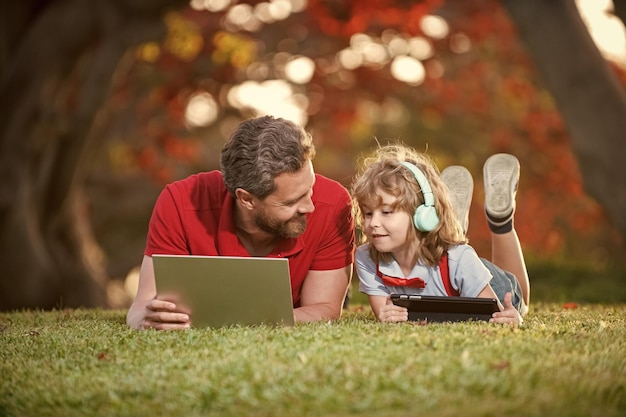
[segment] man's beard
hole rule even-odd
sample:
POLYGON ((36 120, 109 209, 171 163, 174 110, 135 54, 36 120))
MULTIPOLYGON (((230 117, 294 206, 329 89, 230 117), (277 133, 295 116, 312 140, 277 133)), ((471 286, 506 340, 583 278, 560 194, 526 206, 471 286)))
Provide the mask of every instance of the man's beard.
POLYGON ((256 215, 254 220, 256 225, 262 230, 268 233, 279 236, 283 238, 294 238, 300 236, 305 230, 307 224, 306 215, 302 214, 292 218, 284 222, 279 221, 268 216, 264 210, 260 210, 256 215))

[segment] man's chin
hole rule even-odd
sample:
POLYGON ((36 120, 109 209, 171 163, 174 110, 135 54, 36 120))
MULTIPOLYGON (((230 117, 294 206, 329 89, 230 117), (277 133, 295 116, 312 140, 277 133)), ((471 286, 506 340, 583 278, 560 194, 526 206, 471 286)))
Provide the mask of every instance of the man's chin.
POLYGON ((283 232, 283 237, 294 238, 298 237, 303 234, 306 229, 307 221, 306 223, 306 218, 302 219, 294 220, 288 223, 287 226, 283 232))

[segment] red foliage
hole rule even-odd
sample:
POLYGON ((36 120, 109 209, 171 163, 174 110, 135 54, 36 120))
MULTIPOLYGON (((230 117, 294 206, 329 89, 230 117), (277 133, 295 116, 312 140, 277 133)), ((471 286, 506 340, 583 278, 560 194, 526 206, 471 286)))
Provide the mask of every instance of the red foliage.
POLYGON ((356 33, 362 33, 372 29, 378 29, 393 28, 399 31, 414 35, 422 33, 418 23, 422 17, 441 6, 443 0, 425 0, 418 2, 411 2, 408 8, 402 7, 402 1, 391 0, 345 1, 337 0, 314 0, 309 2, 307 11, 316 21, 319 27, 328 36, 349 37, 356 33))
MULTIPOLYGON (((310 84, 299 88, 305 93, 315 93, 316 110, 310 114, 310 127, 322 148, 348 162, 320 169, 328 174, 349 183, 358 153, 375 145, 374 138, 399 138, 420 149, 427 147, 447 162, 468 164, 477 183, 470 224, 470 238, 481 254, 487 257, 490 252, 489 235, 482 208, 480 180, 482 163, 493 152, 510 152, 518 157, 522 167, 516 225, 525 249, 541 257, 559 256, 565 253, 586 256, 591 247, 609 251, 612 245, 621 245, 600 207, 583 192, 581 178, 563 121, 549 95, 543 88, 509 18, 497 0, 470 0, 455 2, 439 0, 410 1, 400 0, 310 0, 306 11, 291 16, 287 21, 265 26, 259 33, 237 33, 243 43, 247 39, 258 47, 255 65, 265 65, 270 69, 267 78, 273 78, 273 60, 278 52, 308 55, 317 60, 318 68, 310 84), (451 27, 448 39, 430 41, 435 48, 435 55, 424 62, 426 68, 439 66, 444 68, 443 74, 428 73, 423 84, 413 88, 392 78, 387 64, 377 68, 361 67, 352 71, 335 69, 335 53, 348 46, 350 36, 362 32, 376 37, 389 28, 407 37, 423 34, 418 23, 424 15, 440 13, 451 27), (363 102, 383 103, 391 97, 402 104, 409 115, 406 125, 384 126, 359 114, 358 109, 363 102), (450 51, 449 36, 463 33, 471 43, 469 51, 460 54, 450 51), (296 42, 282 42, 289 33, 307 33, 296 42), (340 82, 343 76, 350 82, 340 82)), ((216 63, 212 59, 214 33, 222 29, 220 20, 224 13, 207 13, 185 10, 184 15, 194 20, 205 38, 204 49, 195 62, 187 63, 166 52, 154 66, 138 63, 130 73, 126 82, 112 97, 116 106, 134 97, 134 113, 142 131, 136 137, 142 138, 144 149, 136 153, 137 164, 160 182, 169 181, 180 164, 197 165, 203 143, 191 137, 184 125, 184 111, 189 92, 198 89, 209 90, 219 101, 225 116, 231 111, 224 98, 224 86, 245 81, 248 74, 229 63, 216 63)), ((615 66, 616 73, 626 85, 625 73, 615 66)))

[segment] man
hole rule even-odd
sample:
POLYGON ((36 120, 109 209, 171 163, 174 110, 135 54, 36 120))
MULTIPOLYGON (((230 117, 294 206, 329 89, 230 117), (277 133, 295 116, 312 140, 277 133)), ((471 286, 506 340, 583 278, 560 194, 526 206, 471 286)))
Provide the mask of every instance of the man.
POLYGON ((346 189, 338 183, 315 173, 312 164, 315 152, 311 136, 302 128, 287 120, 266 116, 241 122, 221 151, 221 171, 202 172, 166 186, 157 200, 151 217, 136 297, 127 314, 127 324, 133 328, 182 329, 190 327, 192 317, 172 302, 157 299, 152 254, 186 254, 212 256, 239 256, 280 257, 289 259, 295 322, 339 319, 352 272, 354 233, 351 199, 346 189))

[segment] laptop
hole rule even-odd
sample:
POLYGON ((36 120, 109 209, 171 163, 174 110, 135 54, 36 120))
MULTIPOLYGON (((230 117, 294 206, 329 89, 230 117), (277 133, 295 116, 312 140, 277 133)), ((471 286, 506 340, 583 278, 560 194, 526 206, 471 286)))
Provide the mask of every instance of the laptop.
POLYGON ((494 298, 479 298, 448 296, 428 296, 397 294, 391 294, 391 300, 395 305, 407 307, 409 315, 409 321, 443 322, 476 321, 489 321, 493 313, 499 311, 497 300, 494 298))
POLYGON ((198 328, 208 327, 217 328, 230 326, 269 325, 279 325, 290 326, 294 324, 291 288, 288 260, 283 258, 237 257, 178 255, 152 255, 157 292, 160 298, 169 299, 191 312, 192 326, 198 328))

